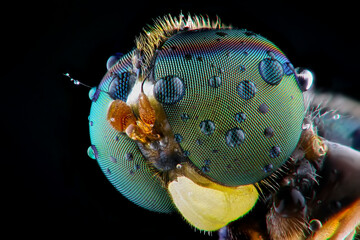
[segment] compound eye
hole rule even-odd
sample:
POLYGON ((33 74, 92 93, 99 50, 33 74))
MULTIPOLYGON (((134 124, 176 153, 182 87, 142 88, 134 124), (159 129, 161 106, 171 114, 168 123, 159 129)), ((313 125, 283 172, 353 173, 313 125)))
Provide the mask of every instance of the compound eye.
MULTIPOLYGON (((130 52, 112 64, 110 58, 107 65, 112 67, 104 77, 97 88, 93 88, 89 94, 92 104, 89 117, 89 122, 91 145, 88 150, 89 157, 96 159, 103 172, 108 179, 121 194, 131 201, 140 206, 149 210, 164 213, 168 213, 174 211, 173 203, 166 190, 158 178, 154 177, 154 173, 149 167, 147 161, 140 151, 135 141, 127 135, 126 130, 133 129, 136 124, 136 119, 131 108, 126 102, 133 87, 135 82, 135 77, 130 71, 132 68, 131 56, 134 55, 130 52)), ((143 108, 148 109, 146 100, 143 108)))
POLYGON ((162 106, 174 134, 182 137, 179 144, 191 162, 208 177, 227 186, 237 186, 255 183, 269 176, 279 169, 289 157, 296 147, 302 131, 301 127, 304 117, 304 108, 303 89, 308 89, 311 84, 311 75, 304 71, 297 73, 288 59, 278 47, 268 40, 252 32, 236 29, 222 29, 221 32, 217 30, 191 31, 174 35, 163 44, 156 57, 154 72, 154 97, 162 106))
POLYGON ((113 74, 113 79, 109 86, 109 90, 108 91, 110 95, 113 99, 118 99, 122 101, 126 102, 127 99, 129 94, 135 83, 135 76, 129 72, 123 72, 119 73, 113 74))

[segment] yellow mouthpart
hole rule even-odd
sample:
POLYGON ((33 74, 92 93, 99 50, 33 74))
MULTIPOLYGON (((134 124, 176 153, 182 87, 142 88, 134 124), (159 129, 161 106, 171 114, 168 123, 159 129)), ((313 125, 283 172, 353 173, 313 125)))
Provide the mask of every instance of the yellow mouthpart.
POLYGON ((258 198, 258 193, 254 185, 246 185, 235 187, 226 187, 213 182, 192 170, 188 170, 192 167, 186 166, 182 166, 187 168, 183 170, 183 175, 178 176, 168 184, 168 189, 173 201, 180 212, 189 223, 200 230, 211 231, 217 230, 225 226, 229 223, 247 214, 254 206, 258 198))

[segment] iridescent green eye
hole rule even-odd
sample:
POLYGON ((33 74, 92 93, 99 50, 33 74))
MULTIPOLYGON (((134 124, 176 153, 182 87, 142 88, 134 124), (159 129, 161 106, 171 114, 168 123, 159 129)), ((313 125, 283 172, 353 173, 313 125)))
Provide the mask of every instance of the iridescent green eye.
POLYGON ((166 190, 158 179, 154 175, 144 157, 141 153, 136 143, 125 135, 112 128, 107 120, 107 113, 109 105, 114 99, 126 100, 129 93, 129 86, 133 85, 130 75, 128 72, 131 68, 130 53, 121 59, 105 76, 103 80, 98 87, 97 94, 92 94, 92 105, 89 118, 90 136, 92 145, 89 151, 91 156, 97 160, 102 170, 111 183, 127 198, 133 202, 149 210, 165 213, 172 212, 174 208, 166 190))
POLYGON ((176 34, 168 39, 163 45, 156 58, 154 67, 155 85, 167 76, 176 76, 186 86, 184 96, 178 101, 173 104, 162 105, 174 133, 182 136, 183 140, 179 143, 183 150, 188 152, 190 161, 199 169, 203 169, 205 159, 212 163, 203 172, 212 179, 223 184, 233 186, 243 185, 257 182, 268 176, 286 161, 297 145, 301 132, 301 127, 305 112, 302 92, 298 84, 297 79, 289 61, 286 57, 275 45, 265 38, 255 34, 249 36, 246 31, 235 29, 191 31, 176 34), (184 115, 188 116, 187 121, 182 120, 184 115), (272 169, 267 168, 271 163, 272 169))
MULTIPOLYGON (((89 153, 96 158, 103 172, 114 186, 128 199, 147 209, 160 212, 170 212, 174 210, 173 204, 166 188, 167 181, 159 177, 181 169, 184 161, 204 177, 223 186, 239 186, 257 183, 277 170, 289 157, 296 147, 300 137, 305 110, 302 92, 292 65, 282 51, 266 38, 245 30, 224 28, 219 25, 211 26, 204 21, 191 20, 193 25, 187 28, 174 20, 161 24, 162 30, 152 34, 145 34, 137 40, 137 48, 117 61, 112 58, 108 61, 108 72, 104 77, 96 91, 92 90, 92 105, 89 119, 91 144, 89 153), (114 102, 127 108, 114 107, 112 113, 108 115, 109 106, 114 102), (114 129, 112 123, 116 121, 124 131, 114 129)), ((255 192, 249 206, 255 204, 257 197, 255 192)), ((247 192, 253 193, 254 189, 246 186, 247 192)))

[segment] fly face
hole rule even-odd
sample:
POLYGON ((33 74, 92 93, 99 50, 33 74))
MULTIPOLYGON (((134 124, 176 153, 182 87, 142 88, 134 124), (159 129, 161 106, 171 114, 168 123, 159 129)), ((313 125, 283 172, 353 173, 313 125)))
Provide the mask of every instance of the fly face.
POLYGON ((345 229, 352 230, 359 224, 359 192, 354 190, 350 181, 338 178, 334 181, 342 186, 341 197, 339 210, 331 214, 322 213, 329 199, 336 199, 334 189, 327 189, 332 185, 319 179, 335 169, 350 176, 360 172, 357 167, 360 159, 358 152, 329 142, 318 136, 313 114, 308 112, 303 93, 311 87, 313 76, 310 71, 294 67, 282 51, 266 38, 247 30, 235 29, 201 17, 185 18, 181 15, 179 19, 168 16, 157 20, 154 27, 142 34, 136 39, 136 48, 126 55, 110 58, 107 63, 108 71, 97 88, 91 90, 90 132, 91 144, 89 152, 97 161, 110 182, 129 200, 149 210, 166 213, 178 210, 190 224, 199 229, 207 231, 222 230, 224 237, 249 236, 260 236, 264 239, 302 239, 306 236, 317 237, 307 230, 309 226, 320 231, 337 219, 349 219, 354 222, 345 229), (340 158, 348 161, 349 169, 336 167, 340 158), (345 209, 353 209, 356 214, 347 214, 345 209), (331 195, 326 195, 327 190, 332 191, 331 195))

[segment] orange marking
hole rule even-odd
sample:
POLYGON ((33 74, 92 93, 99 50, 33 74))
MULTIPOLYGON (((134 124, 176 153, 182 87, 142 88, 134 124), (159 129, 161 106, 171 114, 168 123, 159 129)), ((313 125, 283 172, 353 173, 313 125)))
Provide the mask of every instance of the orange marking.
POLYGON ((249 236, 251 240, 264 240, 263 236, 258 232, 254 230, 249 229, 251 230, 248 231, 249 236))
POLYGON ((152 128, 154 126, 156 117, 155 114, 155 110, 153 109, 147 96, 142 92, 139 96, 139 114, 142 121, 147 125, 152 128))
POLYGON ((308 239, 311 240, 326 240, 324 239, 339 240, 348 239, 348 237, 352 238, 352 234, 355 234, 354 229, 360 225, 360 199, 358 199, 348 207, 336 214, 327 221, 313 236, 308 239))
POLYGON ((155 132, 154 128, 156 117, 155 111, 152 107, 149 100, 145 94, 141 93, 139 97, 138 107, 139 113, 139 118, 137 119, 134 114, 130 106, 129 106, 124 102, 120 100, 114 100, 109 107, 107 115, 107 119, 112 127, 116 130, 121 132, 125 132, 131 139, 144 143, 152 140, 156 140, 160 138, 160 135, 155 132))
POLYGON ((128 126, 128 127, 125 131, 128 136, 132 139, 144 143, 147 141, 147 137, 145 133, 143 131, 138 125, 132 124, 128 126))
POLYGON ((124 131, 128 126, 132 124, 136 124, 136 118, 133 113, 130 107, 124 102, 120 100, 114 100, 111 104, 108 111, 107 115, 107 119, 113 128, 117 130, 117 131, 124 132, 124 131))

